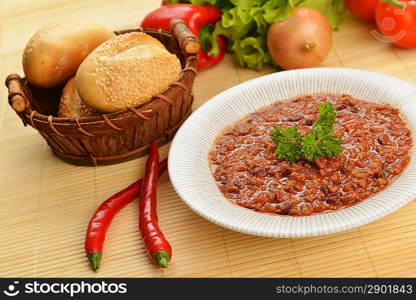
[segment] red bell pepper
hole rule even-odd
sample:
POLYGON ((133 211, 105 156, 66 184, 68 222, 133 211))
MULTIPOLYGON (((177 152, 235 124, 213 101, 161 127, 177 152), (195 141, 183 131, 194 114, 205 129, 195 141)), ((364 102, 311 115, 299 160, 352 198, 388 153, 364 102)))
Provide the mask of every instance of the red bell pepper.
POLYGON ((198 55, 198 68, 200 69, 209 68, 223 59, 226 48, 226 42, 225 38, 221 36, 217 36, 215 40, 212 37, 212 29, 217 21, 221 20, 221 11, 218 7, 209 5, 179 4, 167 4, 169 5, 164 5, 148 14, 143 20, 140 27, 147 28, 154 28, 169 31, 170 29, 169 23, 171 19, 176 18, 182 19, 187 25, 193 34, 200 38, 202 47, 198 55), (212 38, 206 38, 209 34, 212 38))
POLYGON ((198 68, 200 69, 209 68, 213 66, 222 60, 225 54, 225 53, 227 46, 227 41, 225 37, 221 36, 217 36, 216 41, 218 46, 218 50, 215 50, 214 45, 213 43, 211 46, 211 50, 209 49, 205 50, 204 46, 202 46, 200 51, 198 54, 198 68))

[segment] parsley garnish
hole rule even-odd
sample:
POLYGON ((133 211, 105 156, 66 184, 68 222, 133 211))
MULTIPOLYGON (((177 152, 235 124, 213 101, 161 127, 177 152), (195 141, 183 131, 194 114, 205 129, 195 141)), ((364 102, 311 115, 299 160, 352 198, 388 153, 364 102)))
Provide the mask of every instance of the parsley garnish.
POLYGON ((335 137, 335 132, 333 129, 336 114, 333 106, 329 101, 318 105, 318 116, 314 123, 310 132, 301 138, 297 126, 292 126, 285 129, 281 126, 276 126, 270 132, 271 137, 276 147, 275 152, 278 158, 290 162, 296 162, 303 158, 313 162, 319 157, 336 157, 342 150, 342 141, 339 137, 335 137))
POLYGON ((285 160, 291 162, 295 162, 302 158, 301 143, 301 137, 300 139, 298 128, 294 126, 285 129, 280 126, 275 126, 273 130, 270 133, 273 141, 276 145, 275 152, 279 159, 285 160))

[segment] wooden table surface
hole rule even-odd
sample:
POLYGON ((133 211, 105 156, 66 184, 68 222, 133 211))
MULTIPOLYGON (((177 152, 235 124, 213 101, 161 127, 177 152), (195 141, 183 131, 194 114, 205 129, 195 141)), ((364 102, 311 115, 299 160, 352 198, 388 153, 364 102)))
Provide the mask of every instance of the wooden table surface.
MULTIPOLYGON (((90 271, 83 249, 83 240, 87 223, 98 204, 142 175, 145 157, 117 165, 101 167, 78 167, 66 164, 54 156, 38 133, 31 127, 24 127, 7 103, 7 94, 4 86, 0 91, 0 240, 0 277, 260 277, 386 277, 391 276, 416 277, 416 206, 414 201, 387 217, 362 227, 333 235, 299 239, 277 239, 257 237, 234 232, 215 225, 194 214, 176 195, 166 174, 161 177, 158 192, 158 206, 160 225, 174 248, 174 257, 168 270, 158 269, 148 261, 138 234, 136 203, 130 204, 114 220, 107 237, 101 271, 96 274, 90 271)), ((75 16, 93 19, 114 29, 136 28, 145 14, 158 6, 159 0, 1 0, 0 5, 0 77, 4 79, 11 72, 22 74, 21 55, 26 42, 39 27, 51 21, 75 16)), ((395 48, 372 37, 374 26, 362 23, 349 16, 335 34, 333 49, 323 66, 349 67, 383 72, 416 84, 416 51, 395 48)), ((229 54, 220 65, 199 73, 194 87, 195 109, 216 94, 239 83, 272 71, 258 72, 237 67, 229 54)), ((161 149, 162 157, 166 157, 169 145, 161 149)))

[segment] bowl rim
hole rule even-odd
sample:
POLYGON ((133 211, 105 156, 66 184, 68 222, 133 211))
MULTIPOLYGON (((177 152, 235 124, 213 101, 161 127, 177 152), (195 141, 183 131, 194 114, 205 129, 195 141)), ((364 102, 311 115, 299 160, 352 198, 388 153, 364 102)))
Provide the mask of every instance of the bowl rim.
MULTIPOLYGON (((410 168, 410 164, 414 164, 411 175, 416 179, 415 147, 412 148, 411 157, 411 162, 400 176, 386 189, 363 201, 350 207, 331 212, 307 216, 289 216, 273 215, 269 216, 234 204, 223 196, 215 185, 218 192, 228 204, 224 211, 196 202, 194 198, 203 197, 194 190, 203 187, 203 184, 210 184, 209 179, 214 185, 215 183, 209 170, 210 178, 206 178, 202 181, 197 178, 191 178, 192 182, 198 184, 190 189, 183 175, 189 172, 190 161, 182 161, 187 158, 186 154, 180 153, 184 148, 185 137, 198 129, 194 126, 200 118, 218 106, 224 106, 223 98, 227 98, 233 94, 242 95, 250 88, 260 87, 267 82, 294 80, 299 75, 302 79, 317 76, 343 76, 347 74, 358 77, 368 78, 368 82, 360 81, 360 85, 370 85, 378 80, 383 84, 387 82, 401 88, 401 93, 410 97, 416 97, 416 87, 405 81, 382 73, 348 68, 311 68, 274 73, 263 76, 241 83, 218 94, 207 101, 198 108, 179 129, 171 144, 168 157, 169 175, 174 189, 179 196, 195 213, 212 222, 225 228, 240 232, 259 236, 292 238, 316 236, 330 234, 358 227, 376 220, 396 210, 411 201, 416 195, 416 187, 409 186, 411 180, 407 179, 401 182, 403 193, 396 197, 390 202, 383 198, 382 206, 378 210, 375 203, 370 201, 388 191, 399 181, 410 168), (268 222, 269 217, 282 220, 278 222, 268 222), (364 208, 374 208, 376 209, 363 214, 364 208), (227 216, 230 211, 236 215, 227 216), (344 221, 339 222, 340 218, 344 221)), ((416 108, 412 115, 403 114, 407 120, 413 120, 416 126, 416 108)), ((415 126, 411 126, 413 137, 416 133, 415 126)), ((249 109, 241 118, 254 111, 249 109)), ((278 101, 289 99, 276 99, 268 104, 278 101)), ((186 143, 186 147, 192 147, 192 143, 186 143)), ((215 193, 211 198, 220 197, 215 193)), ((383 197, 391 197, 391 193, 383 197)), ((377 101, 377 99, 365 99, 368 100, 377 101)), ((330 91, 327 93, 339 94, 330 91)), ((306 94, 300 92, 296 94, 306 94)))

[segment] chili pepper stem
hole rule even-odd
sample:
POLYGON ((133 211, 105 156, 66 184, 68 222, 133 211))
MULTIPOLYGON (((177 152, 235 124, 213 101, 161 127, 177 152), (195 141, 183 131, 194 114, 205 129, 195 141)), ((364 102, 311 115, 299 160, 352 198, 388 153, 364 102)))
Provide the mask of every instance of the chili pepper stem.
POLYGON ((168 252, 169 251, 159 251, 154 254, 154 260, 156 264, 164 268, 167 268, 169 262, 171 258, 168 252))
POLYGON ((100 264, 102 256, 102 253, 100 252, 92 252, 94 253, 89 253, 87 256, 90 263, 90 265, 93 271, 98 272, 99 267, 100 269, 100 264))

